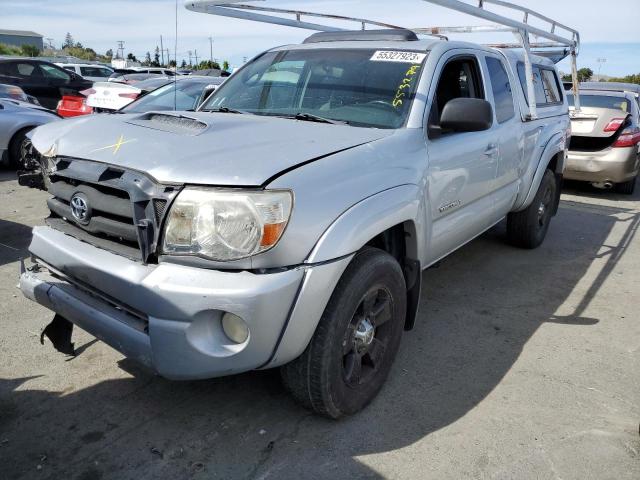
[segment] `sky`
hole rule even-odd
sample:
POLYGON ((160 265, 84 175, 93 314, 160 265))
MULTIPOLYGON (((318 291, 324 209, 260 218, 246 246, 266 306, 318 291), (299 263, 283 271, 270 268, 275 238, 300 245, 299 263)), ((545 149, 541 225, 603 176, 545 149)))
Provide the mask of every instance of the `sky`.
MULTIPOLYGON (((142 59, 147 51, 153 52, 163 35, 164 48, 170 48, 171 59, 177 50, 178 61, 189 58, 189 50, 194 60, 197 51, 198 60, 209 59, 212 53, 209 37, 213 37, 213 58, 221 61, 226 59, 236 66, 266 49, 278 45, 300 42, 312 32, 293 28, 262 24, 192 12, 185 9, 182 0, 178 0, 178 41, 176 50, 175 39, 176 7, 175 0, 0 0, 0 28, 36 31, 59 47, 68 31, 78 41, 100 53, 116 49, 118 40, 124 41, 125 53, 131 52, 142 59)), ((579 67, 589 67, 603 75, 618 76, 640 72, 640 1, 601 0, 513 0, 578 30, 581 34, 582 48, 579 58, 579 67), (599 64, 597 59, 607 59, 599 64)), ((267 0, 266 5, 367 18, 409 27, 429 26, 480 25, 486 22, 418 0, 282 0, 267 0)), ((507 33, 489 37, 483 34, 450 36, 480 42, 512 42, 512 35, 507 33)), ((568 62, 562 62, 558 68, 569 72, 568 62)), ((502 12, 498 7, 489 7, 496 12, 502 12)))

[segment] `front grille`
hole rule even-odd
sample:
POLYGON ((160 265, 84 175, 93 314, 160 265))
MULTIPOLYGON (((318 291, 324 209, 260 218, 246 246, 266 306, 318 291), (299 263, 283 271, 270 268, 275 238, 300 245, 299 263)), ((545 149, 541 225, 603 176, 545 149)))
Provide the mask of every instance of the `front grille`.
POLYGON ((148 263, 155 261, 161 225, 168 205, 179 190, 178 186, 159 185, 144 174, 104 164, 80 159, 61 158, 56 160, 54 169, 49 175, 48 190, 52 197, 47 201, 51 214, 48 221, 49 225, 81 240, 122 255, 148 263))

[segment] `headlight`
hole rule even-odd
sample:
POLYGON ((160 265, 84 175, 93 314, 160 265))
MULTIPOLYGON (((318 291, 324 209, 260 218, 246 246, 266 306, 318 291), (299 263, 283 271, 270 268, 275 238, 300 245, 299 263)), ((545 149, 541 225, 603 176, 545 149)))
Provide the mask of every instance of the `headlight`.
POLYGON ((186 188, 178 195, 171 208, 166 224, 162 250, 163 254, 196 255, 219 261, 228 261, 248 257, 267 250, 275 246, 285 229, 292 209, 292 194, 288 191, 243 191, 217 190, 201 188, 186 188))

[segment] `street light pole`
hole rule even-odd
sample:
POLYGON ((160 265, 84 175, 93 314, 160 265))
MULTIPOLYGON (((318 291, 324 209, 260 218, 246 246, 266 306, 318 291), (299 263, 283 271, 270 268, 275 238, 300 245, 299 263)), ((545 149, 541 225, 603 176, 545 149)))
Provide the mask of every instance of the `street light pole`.
POLYGON ((597 58, 597 63, 599 64, 598 73, 598 81, 601 81, 601 74, 602 64, 606 63, 608 59, 604 58, 597 58))
POLYGON ((210 60, 212 64, 213 62, 213 37, 211 36, 209 36, 210 46, 210 60))

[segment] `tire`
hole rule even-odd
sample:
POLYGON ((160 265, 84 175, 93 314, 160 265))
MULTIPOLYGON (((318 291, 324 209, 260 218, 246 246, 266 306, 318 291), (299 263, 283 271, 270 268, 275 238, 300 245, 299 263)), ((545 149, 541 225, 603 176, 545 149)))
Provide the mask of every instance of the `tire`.
POLYGON ((13 136, 9 144, 8 159, 9 167, 14 168, 18 168, 21 164, 22 146, 23 142, 27 139, 26 135, 32 129, 30 128, 19 130, 14 136, 13 136))
POLYGON ((556 208, 557 197, 556 192, 557 186, 555 177, 552 171, 547 169, 544 175, 539 188, 530 206, 523 211, 509 213, 507 220, 507 233, 508 241, 515 246, 523 248, 532 249, 539 247, 543 242, 548 230, 551 219, 556 208))
POLYGON ((616 184, 616 191, 622 194, 629 195, 634 194, 637 177, 634 177, 633 179, 626 182, 616 184))
POLYGON ((297 401, 307 408, 319 414, 335 419, 358 412, 373 400, 382 387, 390 370, 398 350, 404 326, 406 311, 406 289, 404 277, 400 265, 392 256, 382 250, 366 247, 355 256, 338 283, 309 344, 301 356, 280 369, 284 385, 297 401))

